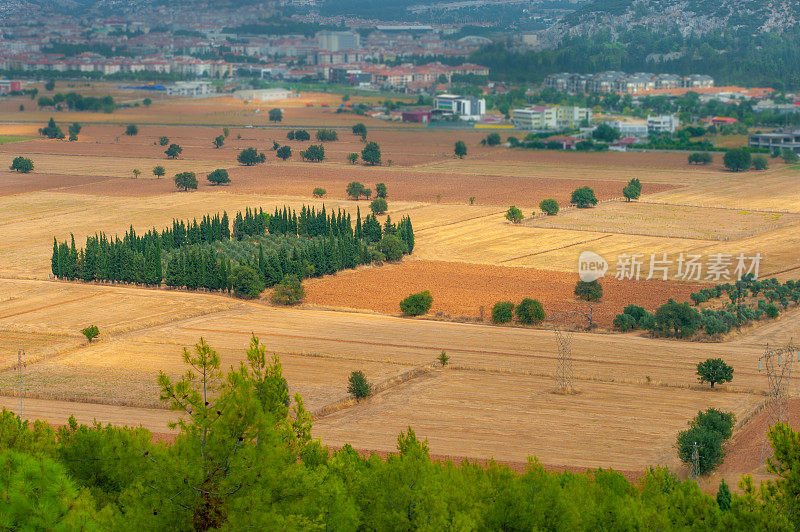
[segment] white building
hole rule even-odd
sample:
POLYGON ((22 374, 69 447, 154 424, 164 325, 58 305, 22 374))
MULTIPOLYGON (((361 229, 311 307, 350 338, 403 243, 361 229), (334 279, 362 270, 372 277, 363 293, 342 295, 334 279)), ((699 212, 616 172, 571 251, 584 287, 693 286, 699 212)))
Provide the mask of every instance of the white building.
POLYGON ((589 120, 591 116, 591 111, 586 108, 567 106, 532 106, 532 107, 521 109, 516 109, 512 111, 512 122, 518 129, 535 130, 561 129, 569 127, 577 127, 585 120, 589 120))
POLYGON ((197 97, 211 94, 214 90, 210 82, 206 81, 193 82, 179 81, 166 87, 166 93, 169 95, 197 97))
POLYGON ((623 121, 617 120, 608 122, 608 125, 616 129, 620 132, 622 137, 635 137, 644 138, 648 136, 649 132, 647 121, 623 121))
POLYGON ((485 100, 472 97, 448 94, 442 94, 435 97, 434 110, 444 115, 454 115, 459 117, 463 120, 479 120, 486 111, 486 107, 485 100))
POLYGON ((291 90, 280 88, 271 88, 269 89, 261 89, 241 90, 235 91, 233 95, 236 99, 252 101, 268 101, 283 100, 291 98, 295 95, 291 90))
POLYGON ((358 33, 342 31, 322 31, 317 34, 318 46, 322 49, 331 52, 336 52, 342 50, 354 50, 360 48, 360 36, 358 33))
POLYGON ((680 122, 676 115, 661 115, 657 116, 648 116, 647 123, 648 133, 673 133, 678 129, 680 122))

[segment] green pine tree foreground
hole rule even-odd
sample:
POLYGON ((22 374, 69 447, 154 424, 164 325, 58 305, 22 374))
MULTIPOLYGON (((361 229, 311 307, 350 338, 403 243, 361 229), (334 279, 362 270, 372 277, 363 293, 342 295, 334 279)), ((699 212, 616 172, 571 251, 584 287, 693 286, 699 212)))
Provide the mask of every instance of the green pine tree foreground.
POLYGON ((159 376, 160 398, 180 419, 173 443, 154 443, 147 429, 78 424, 73 417, 58 430, 43 422, 27 423, 5 409, 0 414, 0 528, 7 530, 401 530, 664 530, 687 529, 720 530, 796 530, 800 525, 800 435, 785 425, 777 425, 768 433, 776 454, 767 468, 779 478, 756 486, 750 477, 742 478, 739 494, 722 487, 716 498, 701 491, 695 482, 681 480, 664 468, 652 468, 633 484, 617 472, 601 469, 580 473, 550 473, 534 458, 522 473, 494 462, 486 464, 431 461, 427 442, 419 440, 411 428, 397 437, 397 452, 386 457, 361 455, 348 445, 333 452, 311 436, 311 418, 298 394, 291 398, 279 359, 270 355, 255 336, 246 352, 246 361, 223 373, 219 355, 203 340, 182 354, 189 371, 177 381, 163 373, 159 376))

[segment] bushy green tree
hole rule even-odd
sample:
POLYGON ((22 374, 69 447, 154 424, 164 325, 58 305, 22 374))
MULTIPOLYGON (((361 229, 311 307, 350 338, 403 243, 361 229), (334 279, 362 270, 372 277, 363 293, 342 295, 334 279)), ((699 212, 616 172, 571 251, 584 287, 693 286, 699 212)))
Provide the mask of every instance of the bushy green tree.
POLYGON ((355 181, 348 183, 346 189, 346 193, 348 197, 358 200, 361 196, 365 194, 366 187, 362 183, 355 181))
POLYGON ((174 180, 176 187, 181 190, 186 191, 190 189, 197 189, 198 183, 195 173, 186 171, 187 172, 181 172, 175 175, 174 180))
POLYGON ((81 330, 81 333, 86 337, 88 342, 90 343, 100 334, 98 326, 91 325, 81 330))
POLYGON ((353 135, 356 135, 362 137, 362 139, 365 139, 367 135, 367 129, 366 127, 363 123, 359 123, 352 126, 352 131, 353 135))
POLYGON ((603 293, 602 286, 598 280, 587 282, 580 280, 575 285, 574 294, 583 300, 590 301, 597 301, 602 299, 603 293))
POLYGON ((375 189, 377 198, 381 198, 386 199, 388 194, 387 186, 383 183, 377 183, 375 189))
POLYGON ((215 137, 212 142, 215 148, 219 149, 220 148, 224 145, 225 139, 226 138, 222 135, 218 135, 220 136, 215 137))
POLYGON ((182 147, 179 145, 174 143, 169 145, 169 146, 165 151, 165 153, 169 159, 177 159, 182 152, 182 147))
POLYGON ((594 139, 609 143, 613 142, 621 137, 620 131, 606 123, 602 123, 596 127, 592 133, 592 136, 594 139))
POLYGON ((357 400, 359 400, 368 397, 371 393, 371 388, 364 373, 360 371, 353 371, 349 377, 348 388, 348 392, 357 400))
POLYGON ((571 203, 575 205, 579 208, 588 208, 596 205, 598 201, 592 188, 585 186, 574 190, 571 196, 571 203))
POLYGON ((752 157, 752 170, 762 171, 768 169, 768 163, 767 158, 761 155, 757 155, 752 157))
POLYGON ((499 134, 494 132, 486 136, 483 142, 485 145, 492 146, 496 146, 501 144, 502 140, 499 134))
POLYGON ((751 167, 751 154, 749 150, 743 147, 743 148, 730 149, 725 154, 723 160, 724 166, 729 170, 733 172, 739 172, 747 170, 751 167))
POLYGON ((640 197, 642 188, 640 181, 636 178, 632 178, 629 182, 623 189, 623 194, 628 202, 633 199, 637 199, 640 197))
POLYGON ((323 188, 319 187, 315 187, 313 190, 312 195, 317 198, 321 198, 325 196, 327 191, 323 188))
POLYGON ((458 158, 463 159, 463 157, 467 155, 467 148, 465 142, 458 140, 460 141, 456 141, 454 148, 454 153, 458 158))
POLYGON ((322 162, 325 158, 325 151, 323 145, 310 145, 306 150, 300 151, 301 158, 305 161, 316 162, 322 162))
POLYGON ((387 261, 397 261, 401 259, 406 250, 406 247, 402 240, 397 236, 393 234, 386 234, 381 239, 378 246, 380 250, 385 256, 387 261))
POLYGON ((679 303, 671 298, 668 302, 660 306, 656 311, 654 315, 654 322, 655 330, 659 331, 665 334, 673 335, 680 338, 692 336, 700 326, 701 322, 701 317, 698 311, 687 303, 679 303))
POLYGON ((29 173, 34 170, 34 166, 33 161, 29 158, 18 156, 13 159, 10 169, 19 173, 29 173))
POLYGON ((558 202, 554 199, 545 199, 540 202, 539 206, 542 212, 546 213, 549 216, 553 216, 557 214, 559 210, 559 206, 558 202))
POLYGON ((226 169, 217 169, 207 174, 207 180, 213 185, 217 185, 230 183, 230 178, 228 173, 226 169))
POLYGON ((372 142, 368 142, 364 149, 362 150, 361 157, 364 162, 370 166, 379 165, 381 164, 381 151, 379 146, 377 143, 370 141, 372 142))
POLYGON ((256 270, 246 265, 239 265, 233 267, 229 277, 229 281, 234 292, 237 297, 249 299, 253 299, 258 297, 264 289, 264 284, 260 276, 256 270))
POLYGON ((515 309, 515 313, 519 322, 523 324, 539 324, 545 320, 545 312, 542 303, 535 299, 525 297, 515 309))
POLYGON ((164 176, 166 171, 165 171, 164 167, 158 165, 153 168, 152 172, 155 177, 160 178, 164 176))
POLYGON ((281 109, 275 108, 271 109, 270 109, 268 113, 268 117, 271 122, 281 122, 283 117, 283 113, 281 109))
POLYGON ((359 158, 359 154, 354 152, 348 155, 348 160, 351 164, 355 165, 357 162, 359 158))
POLYGON ((281 159, 285 160, 289 159, 292 155, 291 147, 287 145, 281 147, 276 150, 276 156, 281 159))
POLYGON ((400 302, 400 308, 403 314, 407 316, 416 316, 424 314, 430 310, 433 300, 433 298, 429 291, 424 291, 409 296, 400 302))
POLYGON ((166 146, 170 144, 170 141, 168 137, 166 136, 160 136, 159 139, 159 144, 162 146, 166 146))
POLYGON ((678 434, 677 443, 679 459, 687 464, 692 464, 692 457, 695 443, 697 444, 699 460, 699 473, 703 475, 715 469, 723 460, 725 455, 724 448, 724 443, 731 436, 735 419, 733 413, 727 413, 711 408, 703 412, 698 412, 697 416, 689 423, 689 428, 678 434))
POLYGON ((688 160, 689 164, 698 164, 705 165, 709 164, 713 162, 713 157, 711 153, 707 152, 696 152, 698 153, 693 153, 688 156, 688 160))
POLYGON ((266 155, 263 153, 259 153, 256 149, 252 147, 248 147, 241 151, 237 158, 239 163, 245 166, 254 166, 258 164, 264 163, 266 160, 266 155))
POLYGON ((59 126, 57 126, 52 116, 49 120, 48 125, 43 128, 40 128, 39 131, 40 135, 46 137, 50 139, 64 139, 65 135, 59 126))
POLYGON ((138 126, 135 124, 129 124, 128 126, 127 124, 125 131, 125 135, 132 136, 138 135, 138 126))
POLYGON ((733 368, 725 363, 721 358, 710 358, 705 361, 698 363, 697 368, 698 379, 700 383, 709 383, 712 390, 715 384, 729 382, 733 379, 733 368))
POLYGON ((491 318, 493 323, 500 324, 509 322, 513 319, 514 309, 515 307, 512 301, 500 301, 495 304, 492 310, 491 318))
POLYGON ((379 215, 384 214, 388 209, 388 204, 386 200, 380 197, 374 199, 370 204, 370 209, 374 214, 379 215))
POLYGON ((522 211, 515 206, 512 205, 507 211, 505 215, 505 218, 514 224, 517 224, 522 222, 524 218, 522 211))

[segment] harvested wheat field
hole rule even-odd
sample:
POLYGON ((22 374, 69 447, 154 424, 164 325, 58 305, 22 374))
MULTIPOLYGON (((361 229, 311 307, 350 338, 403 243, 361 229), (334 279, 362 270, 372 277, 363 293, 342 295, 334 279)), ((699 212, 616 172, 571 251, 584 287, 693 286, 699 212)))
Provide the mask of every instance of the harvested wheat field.
MULTIPOLYGON (((551 466, 600 467, 640 471, 657 463, 680 468, 672 446, 674 436, 697 411, 693 401, 698 394, 682 390, 650 388, 640 385, 605 383, 580 383, 580 393, 571 396, 552 393, 552 381, 546 378, 453 370, 432 373, 402 385, 387 394, 379 394, 362 407, 332 414, 317 421, 314 428, 315 435, 334 445, 355 441, 364 448, 388 451, 395 449, 397 434, 412 426, 419 437, 428 439, 432 453, 466 456, 490 456, 501 460, 522 461, 532 455, 551 466)), ((723 392, 703 395, 702 404, 732 411, 740 417, 756 404, 756 399, 751 396, 723 392)))
MULTIPOLYGON (((409 294, 427 290, 433 295, 433 304, 430 313, 435 316, 443 314, 462 319, 489 321, 493 305, 499 301, 512 301, 516 303, 524 297, 541 300, 548 315, 566 311, 584 305, 572 294, 578 278, 576 274, 521 268, 419 260, 410 260, 401 263, 342 272, 334 275, 306 282, 307 302, 312 305, 346 307, 399 315, 399 302, 409 294)), ((612 278, 603 280, 603 300, 593 305, 594 320, 603 327, 610 328, 612 319, 628 304, 640 305, 652 311, 668 299, 688 300, 689 294, 703 288, 703 284, 657 281, 620 281, 612 278)))

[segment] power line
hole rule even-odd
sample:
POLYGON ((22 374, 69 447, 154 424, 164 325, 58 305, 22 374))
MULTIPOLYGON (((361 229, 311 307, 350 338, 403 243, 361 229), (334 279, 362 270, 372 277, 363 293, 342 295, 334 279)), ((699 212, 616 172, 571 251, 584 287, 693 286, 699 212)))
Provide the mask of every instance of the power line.
POLYGON ((574 377, 572 362, 572 346, 574 333, 581 321, 587 319, 591 327, 592 319, 592 310, 590 306, 588 312, 576 309, 558 314, 546 320, 555 333, 557 344, 557 365, 554 376, 556 383, 556 393, 571 394, 576 392, 573 381, 574 377))

